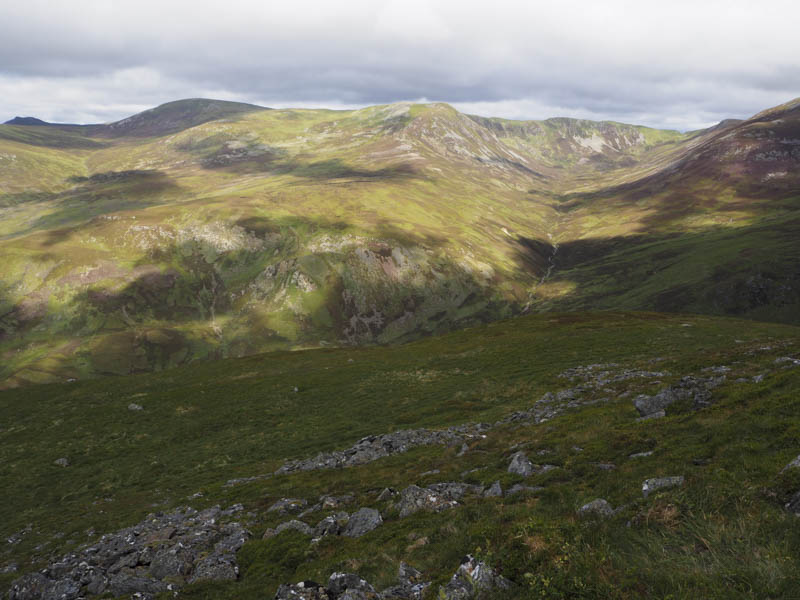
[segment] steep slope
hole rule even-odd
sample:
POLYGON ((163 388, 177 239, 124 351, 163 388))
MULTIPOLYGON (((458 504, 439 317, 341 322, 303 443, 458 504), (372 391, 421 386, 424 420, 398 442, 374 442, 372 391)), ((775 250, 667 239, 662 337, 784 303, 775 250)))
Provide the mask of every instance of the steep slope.
POLYGON ((727 313, 795 323, 800 310, 800 248, 797 236, 800 218, 800 102, 793 101, 747 120, 715 128, 696 137, 699 142, 653 173, 615 186, 562 195, 560 207, 567 220, 552 283, 551 297, 539 308, 616 308, 649 306, 656 309, 727 313))
POLYGON ((395 342, 527 311, 620 307, 729 313, 796 322, 797 190, 797 102, 742 122, 726 122, 708 130, 683 134, 615 123, 554 119, 541 122, 515 122, 462 115, 446 104, 396 104, 353 111, 273 110, 227 102, 193 100, 171 103, 108 126, 0 126, 0 258, 5 266, 0 286, 0 376, 7 385, 164 368, 201 358, 235 356, 276 348, 395 342))

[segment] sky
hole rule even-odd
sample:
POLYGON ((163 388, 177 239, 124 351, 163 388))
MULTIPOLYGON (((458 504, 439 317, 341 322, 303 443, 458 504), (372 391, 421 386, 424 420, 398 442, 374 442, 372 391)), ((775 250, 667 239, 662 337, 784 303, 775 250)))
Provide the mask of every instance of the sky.
POLYGON ((546 1, 390 0, 226 0, 222 3, 202 0, 0 0, 0 123, 15 116, 34 116, 53 122, 111 122, 176 98, 203 97, 241 101, 272 107, 350 108, 401 101, 448 102, 463 112, 516 119, 539 119, 558 116, 611 120, 684 130, 706 127, 728 117, 742 118, 800 96, 800 2, 777 0, 546 1))

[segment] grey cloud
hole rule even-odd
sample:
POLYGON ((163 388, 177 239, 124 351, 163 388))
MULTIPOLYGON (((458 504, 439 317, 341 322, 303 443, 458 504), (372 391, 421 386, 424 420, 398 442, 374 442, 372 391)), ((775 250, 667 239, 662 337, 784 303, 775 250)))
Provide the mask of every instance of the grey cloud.
POLYGON ((259 1, 231 0, 221 3, 80 0, 64 3, 31 0, 8 7, 0 28, 0 115, 34 114, 43 118, 76 121, 105 121, 126 116, 129 110, 183 97, 206 95, 279 106, 292 102, 308 105, 354 106, 424 98, 478 108, 485 114, 519 118, 542 118, 562 115, 627 120, 658 126, 694 127, 729 116, 743 117, 800 94, 800 40, 793 30, 800 17, 797 3, 776 0, 765 8, 743 0, 657 3, 649 2, 536 2, 497 0, 491 4, 436 0, 264 3, 259 1))

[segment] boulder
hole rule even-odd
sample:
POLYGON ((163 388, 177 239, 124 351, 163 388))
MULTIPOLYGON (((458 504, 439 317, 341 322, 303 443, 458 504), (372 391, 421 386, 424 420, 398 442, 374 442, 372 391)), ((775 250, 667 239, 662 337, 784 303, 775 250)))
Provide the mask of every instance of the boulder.
POLYGON ((484 492, 484 496, 489 497, 500 497, 503 495, 503 491, 499 481, 496 481, 484 492))
POLYGON ((347 512, 341 511, 328 516, 324 518, 317 524, 312 533, 314 538, 319 538, 331 535, 340 535, 346 526, 349 519, 349 515, 347 512))
POLYGON ((534 473, 533 465, 524 452, 520 451, 513 455, 507 472, 519 475, 523 477, 527 477, 534 473))
POLYGON ((377 510, 370 508, 362 508, 351 515, 341 534, 347 537, 360 537, 380 526, 383 521, 380 514, 377 510))

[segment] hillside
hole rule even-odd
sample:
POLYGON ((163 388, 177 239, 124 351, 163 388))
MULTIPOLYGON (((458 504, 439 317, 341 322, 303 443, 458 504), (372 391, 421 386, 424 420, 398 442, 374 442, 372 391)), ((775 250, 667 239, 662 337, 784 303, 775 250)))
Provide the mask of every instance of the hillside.
POLYGON ((352 111, 272 110, 245 104, 195 99, 173 102, 106 126, 1 125, 0 144, 0 373, 3 386, 158 370, 201 359, 241 356, 270 350, 399 342, 527 312, 599 309, 686 311, 796 323, 800 307, 797 228, 798 126, 797 100, 743 122, 727 121, 705 131, 682 133, 616 123, 558 119, 518 122, 464 115, 445 104, 395 104, 352 111))
POLYGON ((0 488, 8 491, 0 508, 0 589, 11 599, 92 597, 185 598, 467 598, 475 589, 492 598, 793 598, 800 583, 798 516, 800 512, 800 427, 797 390, 800 385, 800 328, 716 317, 612 312, 608 313, 531 315, 396 346, 282 352, 192 365, 158 373, 26 387, 0 392, 0 488))

